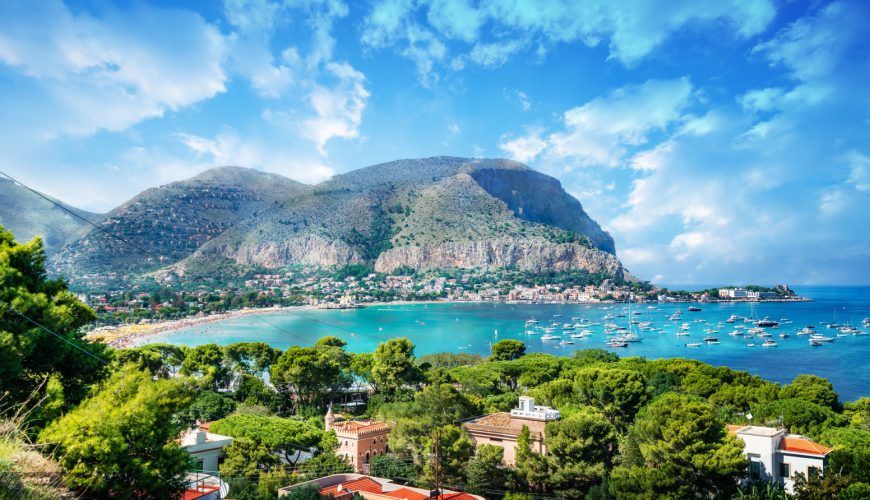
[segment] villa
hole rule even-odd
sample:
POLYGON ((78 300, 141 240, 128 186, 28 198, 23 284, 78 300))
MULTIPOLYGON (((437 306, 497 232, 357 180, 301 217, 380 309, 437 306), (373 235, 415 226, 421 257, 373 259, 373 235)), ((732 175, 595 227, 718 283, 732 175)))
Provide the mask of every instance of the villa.
POLYGON ((356 421, 337 421, 330 405, 325 418, 325 431, 334 430, 340 444, 335 454, 345 458, 354 468, 358 472, 368 472, 370 463, 372 458, 383 455, 389 452, 387 441, 391 428, 388 422, 366 420, 356 421))
POLYGON ((504 462, 508 465, 514 465, 516 461, 516 449, 518 436, 523 426, 529 427, 532 451, 546 455, 547 449, 544 441, 546 424, 552 421, 559 420, 561 416, 558 410, 544 406, 536 406, 533 398, 524 396, 519 398, 519 407, 507 412, 495 413, 473 418, 463 422, 463 426, 477 446, 488 444, 499 446, 504 449, 504 462))
POLYGON ((795 475, 799 473, 807 477, 815 477, 824 470, 827 456, 832 450, 801 435, 789 434, 787 430, 760 426, 751 426, 729 425, 727 430, 745 442, 744 452, 749 462, 749 478, 755 480, 776 481, 783 484, 787 492, 792 493, 795 475))
POLYGON ((278 489, 278 497, 288 496, 297 489, 313 486, 319 490, 321 497, 330 497, 336 500, 349 500, 357 496, 370 500, 426 500, 430 499, 439 500, 484 500, 483 497, 466 493, 442 489, 441 491, 405 486, 393 483, 391 480, 359 474, 336 474, 278 489))
POLYGON ((224 448, 232 444, 233 438, 209 432, 211 422, 201 423, 197 421, 196 426, 183 433, 178 440, 180 447, 188 452, 196 465, 195 471, 217 472, 225 456, 224 448))

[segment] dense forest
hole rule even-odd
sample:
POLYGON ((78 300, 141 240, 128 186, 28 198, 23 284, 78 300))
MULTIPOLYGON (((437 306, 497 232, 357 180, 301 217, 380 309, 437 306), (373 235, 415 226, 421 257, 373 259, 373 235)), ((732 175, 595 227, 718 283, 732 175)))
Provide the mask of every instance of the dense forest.
POLYGON ((342 403, 354 385, 368 387, 361 415, 395 423, 389 439, 391 454, 372 461, 372 474, 422 486, 433 486, 436 467, 440 472, 440 485, 498 498, 785 498, 783 490, 773 485, 740 483, 747 469, 740 441, 726 432, 726 425, 744 423, 751 411, 754 423, 785 426, 833 448, 824 475, 798 479, 797 498, 867 498, 870 482, 870 398, 842 403, 828 380, 805 374, 782 386, 742 372, 685 359, 620 358, 606 350, 582 350, 569 357, 525 353, 523 342, 509 340, 494 344, 491 357, 446 353, 415 357, 413 343, 401 337, 380 344, 373 353, 350 353, 336 336, 280 351, 262 343, 208 344, 192 348, 161 344, 117 351, 83 339, 81 330, 95 315, 66 290, 64 282, 47 280, 40 241, 17 245, 9 232, 0 231, 0 420, 0 498, 56 498, 66 494, 96 498, 175 497, 186 487, 186 476, 195 466, 174 439, 197 420, 213 421, 212 430, 235 438, 218 473, 230 484, 233 499, 275 498, 277 488, 327 474, 350 470, 350 465, 335 454, 336 436, 323 430, 323 415, 329 403, 342 403), (504 467, 500 447, 475 447, 458 421, 471 416, 513 408, 523 393, 560 410, 563 418, 546 426, 547 456, 532 452, 528 432, 520 433, 516 467, 504 467), (300 448, 313 453, 309 460, 300 460, 300 448))

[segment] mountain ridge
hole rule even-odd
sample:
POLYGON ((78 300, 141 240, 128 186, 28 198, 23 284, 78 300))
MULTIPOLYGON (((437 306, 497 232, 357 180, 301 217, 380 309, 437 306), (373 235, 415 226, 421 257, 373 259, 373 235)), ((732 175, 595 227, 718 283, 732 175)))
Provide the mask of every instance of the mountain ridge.
POLYGON ((302 184, 282 176, 243 167, 215 167, 186 180, 150 188, 108 213, 101 223, 109 230, 120 233, 149 252, 145 255, 93 230, 64 247, 52 260, 52 272, 73 277, 115 272, 133 277, 151 274, 183 276, 216 263, 272 269, 293 265, 334 266, 368 263, 381 273, 409 267, 419 271, 447 267, 494 269, 505 267, 534 272, 584 270, 622 277, 628 275, 615 255, 614 239, 584 212, 581 203, 565 191, 558 180, 512 160, 439 157, 397 160, 352 170, 313 185, 302 184))

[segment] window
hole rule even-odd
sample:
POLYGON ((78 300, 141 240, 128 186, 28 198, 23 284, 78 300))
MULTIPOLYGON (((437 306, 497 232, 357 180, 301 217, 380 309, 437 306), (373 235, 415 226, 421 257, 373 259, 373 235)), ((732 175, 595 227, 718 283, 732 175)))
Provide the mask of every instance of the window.
POLYGON ((784 463, 780 463, 779 470, 779 476, 782 478, 786 479, 790 478, 791 475, 790 470, 790 465, 791 464, 787 463, 782 462, 784 463))
POLYGON ((197 471, 202 471, 204 468, 204 460, 196 460, 196 464, 195 469, 197 471))
POLYGON ((369 464, 370 462, 370 455, 367 451, 365 455, 365 464, 369 464))
POLYGON ((821 468, 813 466, 808 466, 807 469, 807 479, 816 479, 820 476, 821 470, 821 468))
POLYGON ((750 461, 750 468, 749 466, 750 474, 750 478, 754 480, 760 479, 762 466, 761 462, 757 461, 750 461))

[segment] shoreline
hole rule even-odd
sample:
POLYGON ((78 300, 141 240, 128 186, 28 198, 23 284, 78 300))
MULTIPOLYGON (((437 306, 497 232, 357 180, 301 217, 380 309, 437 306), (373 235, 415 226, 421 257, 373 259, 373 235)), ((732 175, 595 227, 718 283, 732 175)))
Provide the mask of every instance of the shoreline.
MULTIPOLYGON (((85 335, 86 340, 101 342, 113 348, 119 349, 135 347, 142 340, 168 331, 197 326, 251 315, 303 311, 315 311, 320 310, 329 311, 352 310, 373 307, 400 306, 434 304, 520 304, 533 305, 542 304, 565 305, 618 304, 624 302, 606 301, 583 303, 508 301, 482 301, 426 300, 424 301, 396 301, 359 304, 353 307, 321 307, 309 305, 295 306, 278 306, 266 308, 249 308, 233 310, 221 313, 139 324, 128 324, 116 326, 103 326, 89 332, 85 335)), ((761 303, 766 302, 789 303, 812 302, 813 299, 801 297, 793 299, 776 299, 760 301, 734 300, 726 300, 710 301, 710 303, 761 303)), ((674 301, 673 303, 694 303, 691 301, 674 301)))

